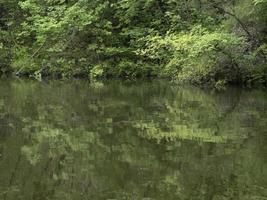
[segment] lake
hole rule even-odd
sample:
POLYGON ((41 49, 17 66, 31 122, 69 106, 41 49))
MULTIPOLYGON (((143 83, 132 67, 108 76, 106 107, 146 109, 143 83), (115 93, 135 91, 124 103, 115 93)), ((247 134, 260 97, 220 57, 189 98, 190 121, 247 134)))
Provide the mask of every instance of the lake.
POLYGON ((76 80, 68 81, 52 80, 40 82, 32 80, 15 80, 5 79, 0 81, 0 200, 7 200, 129 200, 267 200, 267 92, 263 90, 231 88, 219 92, 209 89, 202 89, 189 86, 179 86, 164 80, 129 82, 117 81, 91 82, 84 80, 76 80))

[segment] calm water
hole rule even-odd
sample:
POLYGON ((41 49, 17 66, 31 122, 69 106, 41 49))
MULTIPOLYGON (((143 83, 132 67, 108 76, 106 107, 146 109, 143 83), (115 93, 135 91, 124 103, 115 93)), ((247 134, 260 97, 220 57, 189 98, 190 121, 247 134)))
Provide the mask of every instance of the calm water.
POLYGON ((116 81, 90 83, 86 81, 49 81, 45 82, 14 80, 1 80, 0 85, 0 200, 7 200, 116 200, 173 200, 267 200, 267 92, 256 90, 245 90, 234 88, 221 92, 217 92, 189 87, 179 87, 168 82, 160 81, 137 83, 124 83, 116 81))

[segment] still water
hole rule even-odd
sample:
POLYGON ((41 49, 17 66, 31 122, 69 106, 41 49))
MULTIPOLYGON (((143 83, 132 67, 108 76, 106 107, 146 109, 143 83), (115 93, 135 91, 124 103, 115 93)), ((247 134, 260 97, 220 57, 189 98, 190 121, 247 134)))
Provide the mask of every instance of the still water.
POLYGON ((48 81, 40 82, 28 80, 0 80, 0 200, 9 200, 136 200, 267 200, 267 91, 231 88, 221 92, 190 87, 181 87, 166 81, 150 81, 130 83, 117 81, 98 82, 90 83, 86 81, 48 81))

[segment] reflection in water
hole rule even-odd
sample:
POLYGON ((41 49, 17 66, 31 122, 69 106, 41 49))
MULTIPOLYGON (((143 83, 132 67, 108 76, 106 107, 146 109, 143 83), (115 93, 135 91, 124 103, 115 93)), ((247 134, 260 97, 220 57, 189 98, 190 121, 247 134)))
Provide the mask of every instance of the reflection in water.
POLYGON ((230 199, 239 200, 262 200, 267 198, 267 93, 260 91, 247 91, 233 88, 219 93, 187 87, 179 87, 163 81, 135 83, 122 83, 118 81, 112 81, 101 83, 91 83, 84 81, 52 81, 39 83, 34 81, 2 80, 0 84, 0 200, 43 200, 140 199, 222 200, 230 199))

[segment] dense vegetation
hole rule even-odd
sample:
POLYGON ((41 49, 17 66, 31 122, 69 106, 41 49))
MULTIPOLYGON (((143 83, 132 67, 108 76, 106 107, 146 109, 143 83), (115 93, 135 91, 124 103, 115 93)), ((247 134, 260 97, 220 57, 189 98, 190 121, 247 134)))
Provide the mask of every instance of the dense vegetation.
POLYGON ((249 85, 258 84, 267 84, 267 68, 266 64, 267 52, 267 0, 93 0, 0 0, 0 68, 2 73, 12 73, 18 75, 25 75, 40 78, 48 75, 64 77, 77 76, 96 77, 124 77, 129 78, 155 76, 162 77, 169 77, 180 82, 189 82, 199 84, 208 84, 220 86, 229 83, 236 83, 249 85))

